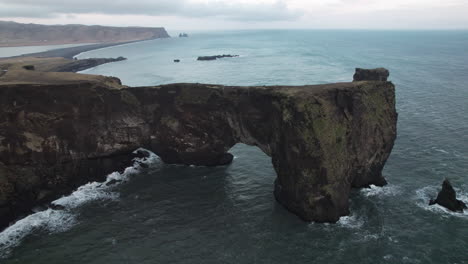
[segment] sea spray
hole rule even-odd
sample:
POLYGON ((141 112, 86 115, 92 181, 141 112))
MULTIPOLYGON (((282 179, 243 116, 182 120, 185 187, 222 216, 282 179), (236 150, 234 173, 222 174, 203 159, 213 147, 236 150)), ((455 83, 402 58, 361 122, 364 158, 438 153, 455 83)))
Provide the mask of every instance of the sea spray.
POLYGON ((400 194, 400 190, 397 186, 389 184, 385 186, 381 187, 374 185, 370 185, 369 188, 364 188, 360 190, 361 194, 362 194, 367 197, 380 196, 394 196, 400 194))
POLYGON ((44 230, 50 233, 61 232, 65 231, 72 227, 77 222, 75 216, 67 210, 56 210, 49 208, 49 209, 32 214, 18 221, 14 224, 4 230, 0 235, 0 258, 5 258, 11 252, 12 248, 16 246, 28 235, 39 230, 44 230))
POLYGON ((21 243, 22 240, 30 234, 37 231, 46 231, 50 233, 54 233, 67 231, 77 223, 75 208, 92 201, 101 200, 116 200, 120 197, 118 193, 111 190, 116 186, 129 180, 131 175, 137 174, 143 167, 156 167, 160 162, 159 157, 153 153, 145 149, 139 148, 133 152, 136 154, 139 150, 148 153, 148 157, 138 158, 133 159, 134 162, 132 166, 125 169, 123 173, 115 172, 109 174, 104 182, 91 182, 79 187, 76 191, 67 196, 62 197, 56 200, 51 203, 53 207, 58 209, 49 208, 45 210, 34 213, 18 221, 0 233, 0 259, 8 256, 13 248, 21 243))
POLYGON ((343 216, 338 220, 337 224, 342 227, 351 228, 353 229, 360 228, 364 225, 365 221, 366 220, 362 217, 357 216, 356 214, 352 214, 348 216, 343 216))

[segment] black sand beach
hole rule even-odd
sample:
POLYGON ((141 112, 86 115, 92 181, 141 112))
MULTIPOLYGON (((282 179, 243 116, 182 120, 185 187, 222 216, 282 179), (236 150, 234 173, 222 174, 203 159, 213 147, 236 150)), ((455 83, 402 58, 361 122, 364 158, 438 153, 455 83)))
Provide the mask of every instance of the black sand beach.
POLYGON ((77 55, 83 52, 103 48, 120 45, 131 43, 137 41, 130 41, 132 42, 109 43, 101 43, 85 45, 73 47, 63 48, 57 49, 41 52, 25 54, 18 56, 13 56, 16 57, 61 57, 65 58, 72 59, 77 55))

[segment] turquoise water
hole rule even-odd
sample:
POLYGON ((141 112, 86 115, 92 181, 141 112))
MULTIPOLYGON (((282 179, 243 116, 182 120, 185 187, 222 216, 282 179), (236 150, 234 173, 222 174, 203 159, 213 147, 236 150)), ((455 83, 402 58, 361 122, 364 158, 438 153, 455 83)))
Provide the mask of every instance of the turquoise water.
POLYGON ((459 198, 468 203, 468 50, 468 31, 266 31, 239 31, 208 33, 194 33, 188 38, 163 39, 107 48, 80 54, 79 58, 124 56, 129 60, 99 66, 84 72, 120 77, 125 85, 152 85, 177 82, 196 82, 235 85, 268 85, 287 84, 294 85, 350 81, 356 67, 372 68, 382 66, 388 68, 397 89, 398 138, 384 171, 389 186, 354 191, 351 198, 351 215, 343 218, 336 224, 319 224, 303 222, 276 203, 272 193, 275 174, 269 158, 256 148, 238 144, 231 151, 236 157, 230 166, 213 168, 164 165, 154 157, 149 168, 129 171, 120 177, 129 179, 113 189, 90 184, 58 202, 67 208, 64 212, 48 211, 36 214, 0 234, 0 249, 4 251, 2 263, 468 263, 468 212, 461 214, 451 213, 439 207, 427 205, 429 199, 436 195, 444 177, 448 177, 458 191, 459 198), (206 62, 195 61, 199 55, 238 54, 240 58, 228 58, 206 62), (173 63, 173 59, 180 59, 181 63, 173 63))

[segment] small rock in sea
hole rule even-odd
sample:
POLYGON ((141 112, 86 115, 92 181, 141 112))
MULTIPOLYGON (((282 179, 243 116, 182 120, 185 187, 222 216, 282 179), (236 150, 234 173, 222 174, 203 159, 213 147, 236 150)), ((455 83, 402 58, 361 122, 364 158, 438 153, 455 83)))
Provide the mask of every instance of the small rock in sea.
POLYGON ((436 199, 434 200, 430 199, 429 205, 438 204, 452 211, 457 212, 463 212, 464 209, 467 209, 467 207, 463 201, 456 199, 456 193, 448 179, 445 179, 442 185, 442 189, 438 194, 436 199))
POLYGON ((224 54, 222 55, 206 56, 201 56, 197 58, 197 60, 202 61, 207 61, 214 60, 222 58, 225 58, 230 57, 228 58, 235 57, 239 57, 239 55, 232 55, 228 54, 224 54))
POLYGON ((175 60, 173 61, 177 63, 181 61, 179 59, 175 59, 175 60))

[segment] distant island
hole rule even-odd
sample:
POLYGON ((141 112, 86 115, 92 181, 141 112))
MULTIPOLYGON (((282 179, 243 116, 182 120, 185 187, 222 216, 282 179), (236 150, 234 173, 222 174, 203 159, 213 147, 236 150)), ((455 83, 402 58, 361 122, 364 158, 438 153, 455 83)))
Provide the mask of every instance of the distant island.
POLYGON ((179 37, 188 37, 188 34, 186 33, 181 33, 180 32, 179 37))
POLYGON ((0 21, 0 47, 33 46, 71 44, 90 43, 117 43, 128 42, 170 37, 164 27, 116 27, 76 25, 51 25, 29 24, 24 24, 13 22, 0 21))

